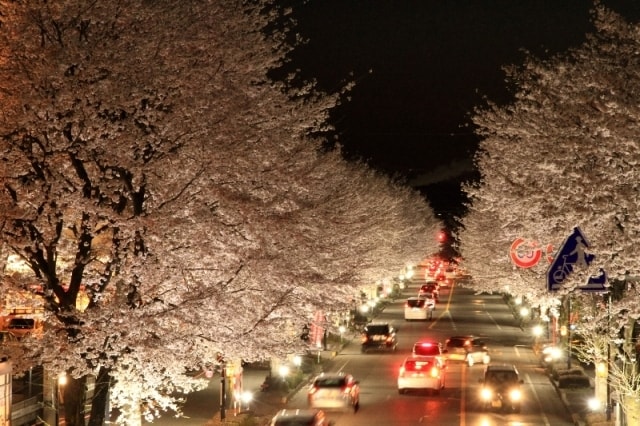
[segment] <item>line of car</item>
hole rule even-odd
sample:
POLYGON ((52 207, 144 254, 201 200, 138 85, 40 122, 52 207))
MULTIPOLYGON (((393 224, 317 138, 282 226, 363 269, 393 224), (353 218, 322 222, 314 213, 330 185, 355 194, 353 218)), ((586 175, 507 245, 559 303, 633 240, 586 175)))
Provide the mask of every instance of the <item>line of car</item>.
MULTIPOLYGON (((463 362, 469 367, 479 364, 485 364, 481 385, 480 398, 485 409, 500 407, 519 412, 522 395, 519 387, 522 382, 515 366, 508 364, 490 364, 491 358, 485 339, 471 335, 458 335, 447 338, 444 345, 438 341, 425 339, 414 343, 411 355, 404 359, 397 376, 397 392, 402 395, 411 391, 428 391, 437 395, 445 388, 447 363, 458 361, 463 362)), ((307 398, 309 408, 305 410, 282 410, 272 421, 271 426, 307 425, 322 426, 334 424, 327 420, 323 410, 332 410, 336 409, 357 412, 360 404, 360 384, 351 374, 340 372, 338 373, 323 373, 314 378, 308 390, 307 398), (308 421, 292 422, 301 416, 305 417, 308 421)), ((364 326, 361 341, 361 352, 380 351, 396 352, 398 344, 397 331, 391 323, 374 321, 364 326)), ((430 320, 439 296, 438 287, 429 282, 420 287, 418 296, 407 298, 404 311, 405 320, 423 319, 430 320)))
POLYGON ((420 286, 417 296, 410 297, 406 300, 404 308, 404 319, 408 321, 413 320, 431 320, 436 307, 437 302, 439 302, 439 292, 440 284, 436 281, 430 280, 420 286))

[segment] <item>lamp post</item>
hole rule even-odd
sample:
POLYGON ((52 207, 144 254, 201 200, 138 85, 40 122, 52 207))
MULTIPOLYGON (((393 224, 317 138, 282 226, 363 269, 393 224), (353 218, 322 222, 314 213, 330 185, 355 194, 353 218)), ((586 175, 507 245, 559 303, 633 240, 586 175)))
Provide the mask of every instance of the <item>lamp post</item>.
POLYGON ((68 380, 66 372, 62 372, 58 376, 56 384, 56 393, 55 397, 56 403, 56 419, 58 424, 66 424, 66 414, 64 410, 64 389, 66 385, 68 380))
POLYGON ((221 365, 220 393, 220 418, 223 422, 226 418, 226 411, 225 413, 226 405, 226 362, 223 361, 221 365))
POLYGON ((571 315, 571 294, 568 297, 568 302, 567 333, 567 369, 571 369, 572 365, 571 363, 572 351, 572 338, 571 315))
MULTIPOLYGON (((241 404, 244 404, 246 408, 245 407, 246 411, 249 411, 250 407, 250 402, 251 402, 253 398, 253 394, 251 392, 245 391, 240 395, 241 404)), ((240 408, 242 412, 242 405, 240 408)))
MULTIPOLYGON (((605 408, 606 420, 609 421, 611 420, 612 407, 611 400, 610 377, 611 357, 611 343, 607 340, 607 348, 606 375, 606 404, 605 408)), ((609 289, 607 297, 607 333, 611 332, 610 331, 611 313, 611 289, 609 289)))
POLYGON ((537 353, 540 351, 540 337, 542 336, 543 330, 542 326, 539 323, 532 328, 532 332, 534 336, 534 352, 537 353))

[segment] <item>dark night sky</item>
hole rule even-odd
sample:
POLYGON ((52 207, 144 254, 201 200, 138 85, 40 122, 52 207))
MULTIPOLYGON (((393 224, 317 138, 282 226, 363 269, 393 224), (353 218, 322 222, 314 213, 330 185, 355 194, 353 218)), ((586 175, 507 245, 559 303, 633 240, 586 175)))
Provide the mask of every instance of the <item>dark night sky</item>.
MULTIPOLYGON (((586 32, 593 32, 590 13, 593 3, 589 0, 311 0, 307 2, 294 1, 294 15, 299 23, 298 31, 310 41, 292 57, 293 66, 300 68, 305 78, 316 78, 322 89, 334 91, 350 78, 358 81, 350 100, 336 109, 331 120, 348 155, 363 159, 377 169, 415 181, 419 177, 424 181, 420 186, 437 212, 447 216, 460 215, 459 183, 473 175, 470 162, 478 142, 468 124, 473 107, 484 105, 484 97, 501 103, 510 99, 501 68, 505 65, 523 63, 523 48, 542 58, 583 43, 586 32)), ((640 0, 607 0, 604 4, 631 20, 640 17, 640 0)))

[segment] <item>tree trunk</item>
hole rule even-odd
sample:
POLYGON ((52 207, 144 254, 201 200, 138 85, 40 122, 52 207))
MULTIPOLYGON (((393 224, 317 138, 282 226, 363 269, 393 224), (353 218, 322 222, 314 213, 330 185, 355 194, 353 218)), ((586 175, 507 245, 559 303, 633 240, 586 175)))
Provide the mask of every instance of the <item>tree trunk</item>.
POLYGON ((624 396, 623 400, 624 414, 626 417, 626 424, 631 425, 640 425, 640 401, 637 395, 633 394, 629 394, 624 396))
POLYGON ((103 367, 101 367, 98 373, 95 384, 91 407, 91 414, 89 420, 88 426, 103 426, 105 423, 109 400, 110 378, 110 370, 103 367))
POLYGON ((63 396, 64 418, 67 426, 84 426, 85 386, 85 378, 75 379, 69 375, 67 375, 67 382, 63 385, 58 385, 63 388, 60 390, 63 396))

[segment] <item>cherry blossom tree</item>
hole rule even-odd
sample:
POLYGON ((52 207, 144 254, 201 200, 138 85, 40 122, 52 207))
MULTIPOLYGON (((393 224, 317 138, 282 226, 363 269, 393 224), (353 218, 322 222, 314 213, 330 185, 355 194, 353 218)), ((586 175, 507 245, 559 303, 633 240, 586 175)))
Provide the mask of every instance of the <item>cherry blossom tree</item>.
MULTIPOLYGON (((461 233, 461 251, 468 267, 476 277, 474 285, 478 291, 496 290, 494 276, 501 287, 508 284, 511 294, 524 296, 543 306, 568 297, 582 299, 578 305, 587 305, 590 297, 579 289, 600 267, 606 271, 609 281, 623 280, 628 273, 635 275, 640 268, 640 257, 636 248, 639 242, 639 171, 640 151, 637 139, 640 111, 635 100, 640 87, 639 66, 640 27, 596 4, 594 18, 597 32, 588 36, 584 44, 562 55, 546 60, 529 57, 522 66, 511 66, 506 69, 508 80, 515 86, 514 101, 506 105, 491 104, 477 110, 473 118, 482 139, 476 161, 482 177, 478 184, 465 187, 471 201, 469 215, 463 219, 464 229, 461 233), (528 269, 516 268, 509 260, 510 244, 519 237, 537 243, 539 248, 551 244, 557 250, 574 227, 579 227, 589 240, 589 251, 596 256, 588 267, 576 267, 557 291, 550 295, 545 284, 549 263, 543 259, 536 265, 528 269)), ((611 332, 616 334, 640 316, 636 292, 630 288, 625 296, 612 304, 610 314, 617 319, 611 332)), ((584 320, 577 325, 587 331, 602 324, 584 320)))
POLYGON ((329 110, 341 100, 341 93, 318 93, 312 82, 302 87, 267 79, 267 72, 282 63, 291 47, 285 43, 288 27, 272 26, 272 22, 286 22, 287 13, 268 1, 142 1, 102 2, 26 0, 22 2, 0 1, 3 13, 0 29, 0 170, 2 178, 0 235, 4 256, 15 255, 31 272, 5 276, 3 289, 28 291, 45 308, 46 322, 42 338, 25 339, 10 355, 18 372, 39 363, 51 372, 67 372, 72 381, 67 388, 67 425, 81 424, 82 383, 89 374, 97 378, 90 424, 102 424, 107 392, 122 414, 118 422, 130 425, 166 409, 179 410, 174 391, 189 391, 205 385, 185 375, 185 370, 216 361, 216 355, 249 360, 283 356, 304 349, 298 333, 316 309, 344 310, 360 286, 393 273, 437 250, 434 235, 441 225, 421 195, 361 164, 345 163, 339 151, 325 152, 321 144, 329 110))

